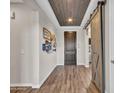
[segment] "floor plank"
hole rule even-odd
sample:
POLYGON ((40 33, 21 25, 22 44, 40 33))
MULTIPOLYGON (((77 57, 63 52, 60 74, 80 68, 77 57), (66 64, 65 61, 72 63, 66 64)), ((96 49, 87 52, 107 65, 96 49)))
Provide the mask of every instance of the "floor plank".
POLYGON ((30 87, 25 88, 21 88, 20 91, 17 87, 15 91, 13 88, 13 90, 11 89, 10 93, 100 93, 97 90, 96 86, 95 88, 94 86, 91 82, 91 72, 90 68, 86 68, 83 66, 76 66, 70 65, 72 66, 57 66, 50 76, 48 78, 44 83, 39 89, 33 89, 30 87))

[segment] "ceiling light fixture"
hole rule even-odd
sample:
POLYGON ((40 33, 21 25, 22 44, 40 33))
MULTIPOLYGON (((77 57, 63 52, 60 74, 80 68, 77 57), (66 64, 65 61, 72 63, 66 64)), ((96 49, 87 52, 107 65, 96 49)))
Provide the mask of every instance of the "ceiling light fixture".
POLYGON ((69 17, 68 22, 72 22, 73 20, 74 19, 70 18, 69 17))

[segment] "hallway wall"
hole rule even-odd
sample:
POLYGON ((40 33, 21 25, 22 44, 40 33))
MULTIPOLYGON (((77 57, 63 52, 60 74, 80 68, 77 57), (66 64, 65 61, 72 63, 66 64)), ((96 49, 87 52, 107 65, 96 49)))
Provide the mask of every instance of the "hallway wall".
POLYGON ((86 29, 83 29, 84 33, 85 42, 84 46, 85 44, 85 62, 87 67, 89 67, 89 62, 91 62, 91 51, 89 52, 90 49, 88 48, 90 47, 89 42, 89 38, 91 38, 91 29, 90 24, 89 24, 86 29))
POLYGON ((43 31, 43 27, 45 27, 56 34, 56 28, 44 12, 44 11, 40 9, 36 3, 32 0, 26 0, 26 2, 22 4, 16 4, 18 3, 12 4, 11 2, 11 11, 14 11, 15 13, 15 20, 11 19, 11 42, 11 52, 10 70, 10 74, 11 74, 10 78, 11 78, 10 82, 11 86, 31 86, 35 88, 39 88, 40 86, 46 79, 56 66, 57 63, 56 52, 49 54, 46 53, 42 51, 43 36, 42 31, 43 31))
POLYGON ((11 52, 10 61, 10 81, 11 85, 30 85, 32 81, 31 75, 32 61, 30 60, 31 58, 30 52, 31 48, 30 46, 31 46, 30 40, 31 30, 31 16, 32 14, 31 9, 27 8, 25 5, 17 4, 18 5, 14 4, 11 4, 11 12, 14 11, 15 13, 15 20, 13 19, 11 19, 10 24, 11 27, 10 32, 10 36, 11 34, 10 39, 11 44, 10 47, 11 52))
MULTIPOLYGON (((11 54, 10 71, 10 84, 13 85, 21 85, 25 86, 26 85, 30 85, 34 87, 38 87, 42 84, 52 71, 55 67, 57 65, 64 65, 64 31, 76 31, 77 33, 77 65, 86 65, 85 46, 85 38, 84 33, 81 29, 80 27, 64 27, 56 28, 44 12, 44 11, 40 9, 36 3, 32 0, 27 0, 25 1, 29 4, 28 6, 24 4, 11 4, 11 11, 15 11, 15 16, 16 14, 15 20, 11 20, 10 27, 11 25, 11 32, 10 30, 11 38, 10 40, 11 44, 10 46, 11 50, 11 54), (41 48, 41 44, 43 43, 42 39, 42 28, 45 27, 51 31, 55 32, 57 36, 57 51, 56 53, 48 54, 43 52, 41 48)), ((106 64, 106 92, 109 93, 111 92, 109 85, 110 87, 110 76, 109 76, 111 56, 109 52, 109 48, 106 48, 106 60, 105 58, 106 64)), ((111 33, 108 33, 112 30, 109 27, 111 23, 107 21, 110 21, 108 17, 110 16, 109 11, 109 4, 111 3, 107 3, 106 8, 106 33, 105 31, 106 39, 106 47, 110 47, 110 43, 108 40, 108 38, 111 33)))
POLYGON ((47 28, 47 29, 53 33, 55 33, 55 36, 57 31, 57 30, 53 23, 51 21, 43 11, 41 11, 43 12, 39 11, 39 32, 40 30, 39 35, 40 35, 39 38, 40 39, 39 42, 40 46, 39 44, 40 48, 39 46, 40 56, 39 67, 40 65, 39 70, 40 70, 39 73, 39 83, 40 85, 43 84, 43 83, 51 73, 53 71, 57 64, 57 55, 56 57, 57 52, 53 52, 48 54, 48 53, 42 51, 42 44, 44 43, 43 36, 43 27, 47 28))
POLYGON ((60 27, 62 28, 58 29, 57 36, 57 51, 58 49, 57 54, 57 65, 64 65, 64 31, 76 31, 77 33, 77 65, 85 65, 85 42, 84 33, 81 29, 80 27, 60 27))

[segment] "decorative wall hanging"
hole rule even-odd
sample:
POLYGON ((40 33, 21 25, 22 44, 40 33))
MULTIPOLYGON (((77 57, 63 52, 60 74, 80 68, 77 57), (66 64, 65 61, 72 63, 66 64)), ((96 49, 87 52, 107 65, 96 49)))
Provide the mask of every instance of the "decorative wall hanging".
POLYGON ((43 28, 43 33, 44 43, 42 45, 42 50, 48 53, 53 53, 51 52, 56 51, 56 39, 55 34, 50 32, 50 31, 45 28, 43 28))

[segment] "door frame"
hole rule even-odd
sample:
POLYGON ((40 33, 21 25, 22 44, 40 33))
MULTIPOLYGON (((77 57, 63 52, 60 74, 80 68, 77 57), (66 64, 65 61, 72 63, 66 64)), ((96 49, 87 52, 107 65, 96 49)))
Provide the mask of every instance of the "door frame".
POLYGON ((65 33, 68 32, 72 33, 75 32, 76 34, 76 39, 75 37, 76 41, 75 39, 76 43, 75 41, 76 46, 75 44, 76 48, 76 57, 75 62, 76 60, 76 66, 78 64, 77 61, 77 55, 78 57, 77 52, 77 31, 64 31, 64 66, 65 64, 65 33))

